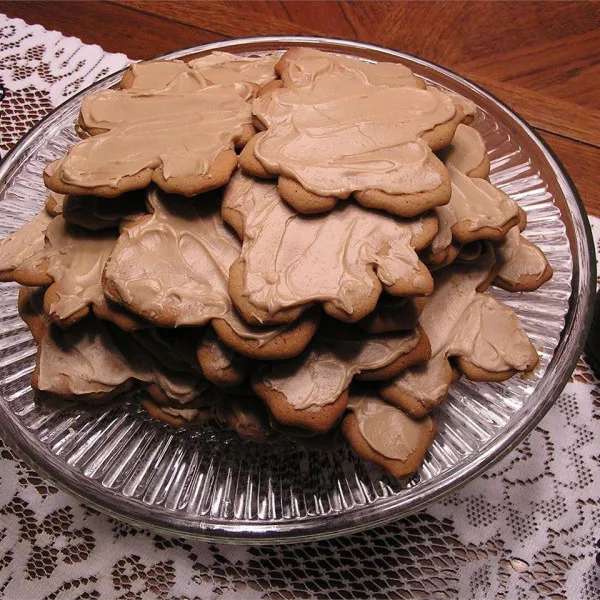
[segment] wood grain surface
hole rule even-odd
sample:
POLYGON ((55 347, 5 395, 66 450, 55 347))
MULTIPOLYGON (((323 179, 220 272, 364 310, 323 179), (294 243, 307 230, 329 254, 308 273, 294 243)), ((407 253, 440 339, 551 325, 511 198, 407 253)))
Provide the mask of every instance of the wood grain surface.
POLYGON ((600 163, 600 2, 368 2, 244 1, 178 2, 137 0, 104 2, 0 1, 0 12, 79 38, 86 43, 96 43, 111 52, 122 52, 135 59, 149 58, 171 50, 227 38, 283 34, 339 37, 381 45, 413 54, 448 67, 487 89, 523 116, 544 138, 569 171, 589 212, 600 216, 600 181, 597 174, 600 163))

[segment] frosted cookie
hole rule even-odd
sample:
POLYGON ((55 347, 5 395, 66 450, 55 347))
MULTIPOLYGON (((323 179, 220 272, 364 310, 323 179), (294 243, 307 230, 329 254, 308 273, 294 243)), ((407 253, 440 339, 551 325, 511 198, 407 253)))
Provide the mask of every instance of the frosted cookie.
POLYGON ((351 196, 365 206, 384 210, 400 216, 411 217, 448 202, 451 188, 446 170, 432 151, 450 144, 457 125, 465 118, 463 104, 456 103, 453 97, 435 88, 427 87, 404 67, 388 63, 373 64, 307 49, 294 49, 285 54, 277 67, 285 86, 258 97, 253 104, 253 114, 266 130, 255 136, 240 155, 240 164, 244 170, 258 177, 277 177, 281 196, 300 213, 310 214, 331 210, 338 202, 351 196), (399 77, 394 78, 393 72, 399 72, 399 77))
MULTIPOLYGON (((200 342, 193 341, 196 345, 196 357, 205 377, 214 384, 220 387, 227 387, 240 385, 248 378, 250 363, 246 357, 236 353, 226 346, 211 329, 207 329, 200 342)), ((186 332, 188 339, 197 337, 194 333, 186 332)))
POLYGON ((212 391, 209 390, 194 401, 188 404, 184 405, 157 402, 147 391, 142 391, 140 402, 143 407, 152 418, 180 428, 192 425, 199 425, 205 423, 214 417, 214 400, 212 391))
POLYGON ((65 156, 47 166, 44 171, 44 181, 48 188, 59 193, 116 197, 127 191, 144 188, 153 182, 166 191, 191 196, 220 186, 227 182, 238 160, 233 146, 243 146, 254 132, 249 101, 255 93, 255 84, 246 83, 212 85, 196 70, 179 61, 152 61, 132 65, 123 78, 120 89, 110 89, 88 95, 83 101, 78 123, 80 130, 89 136, 73 146, 65 156))
POLYGON ((381 467, 392 477, 402 478, 415 473, 422 463, 426 453, 434 438, 436 431, 436 422, 429 416, 421 420, 414 420, 401 410, 384 402, 374 393, 366 389, 350 394, 348 401, 348 412, 341 425, 342 433, 352 448, 360 457, 381 467))
POLYGON ((105 295, 134 313, 162 327, 199 326, 211 323, 224 343, 236 351, 252 358, 273 359, 294 356, 302 351, 317 330, 319 314, 314 312, 288 327, 253 327, 246 324, 235 311, 228 293, 229 267, 240 257, 241 245, 237 237, 223 224, 217 197, 192 201, 176 196, 169 196, 153 188, 148 193, 147 208, 150 214, 141 217, 124 228, 106 264, 103 277, 105 295))
POLYGON ((101 283, 102 270, 118 236, 118 232, 112 229, 93 232, 67 224, 63 217, 59 214, 46 226, 44 247, 26 259, 12 273, 12 277, 22 285, 49 286, 45 294, 44 305, 45 311, 53 321, 62 326, 69 326, 86 316, 92 309, 99 318, 113 322, 123 329, 129 330, 146 327, 146 323, 106 299, 101 283))
POLYGON ((17 230, 0 241, 0 281, 5 282, 14 280, 14 273, 20 269, 23 264, 38 252, 44 248, 45 242, 45 233, 52 219, 51 213, 45 208, 30 221, 26 223, 17 230))
POLYGON ((19 295, 19 313, 27 325, 38 345, 36 363, 31 382, 33 389, 45 395, 56 396, 66 400, 107 401, 131 389, 136 382, 135 373, 125 356, 120 352, 102 321, 92 320, 84 326, 64 330, 51 324, 42 311, 43 289, 21 287, 19 295))
POLYGON ((279 437, 279 433, 273 429, 270 423, 269 414, 262 402, 250 391, 245 394, 234 394, 221 391, 217 393, 217 401, 215 415, 218 422, 229 425, 240 437, 261 444, 270 443, 279 437))
POLYGON ((239 82, 249 82, 264 86, 276 79, 277 75, 274 68, 281 57, 277 54, 270 54, 248 57, 220 51, 214 51, 209 54, 189 61, 188 65, 198 71, 208 80, 214 84, 229 84, 239 82))
POLYGON ((509 231, 506 239, 499 243, 494 245, 498 269, 498 273, 493 284, 509 291, 534 291, 553 277, 553 271, 547 260, 546 256, 540 248, 526 239, 520 232, 518 225, 509 231))
POLYGON ((461 245, 480 240, 502 241, 511 228, 519 224, 521 218, 519 208, 514 200, 480 176, 489 174, 489 161, 481 135, 471 127, 461 124, 457 129, 451 145, 445 150, 444 159, 450 175, 451 183, 451 198, 448 204, 435 209, 439 222, 439 230, 431 245, 426 256, 426 261, 439 268, 456 260, 461 245))
POLYGON ((338 422, 346 408, 349 384, 356 375, 366 379, 386 379, 410 366, 426 360, 430 355, 429 343, 422 330, 406 333, 385 334, 367 337, 352 331, 347 327, 334 327, 321 331, 306 351, 295 359, 262 364, 253 374, 251 382, 254 390, 264 401, 276 420, 287 427, 298 427, 318 433, 327 432, 338 422))
POLYGON ((495 276, 493 252, 488 248, 479 260, 469 265, 454 264, 436 274, 436 289, 427 302, 420 317, 420 322, 430 341, 432 356, 426 363, 409 369, 380 386, 380 393, 384 399, 400 407, 412 417, 421 418, 427 414, 444 400, 455 377, 453 366, 468 378, 475 381, 503 381, 517 373, 531 372, 539 362, 537 352, 523 330, 515 313, 490 295, 482 293, 495 276))
POLYGON ((446 166, 452 166, 464 174, 470 177, 475 178, 487 179, 490 171, 490 161, 487 152, 484 140, 480 133, 474 128, 464 124, 459 124, 450 145, 439 151, 438 154, 446 166))
POLYGON ((428 245, 437 231, 437 219, 432 215, 413 220, 402 220, 347 203, 326 215, 315 217, 301 216, 283 202, 274 184, 256 180, 238 170, 225 190, 222 206, 223 218, 243 240, 241 255, 232 264, 229 273, 229 295, 247 323, 273 324, 294 322, 309 307, 319 304, 334 318, 352 322, 360 320, 374 309, 382 289, 394 296, 421 295, 431 293, 433 286, 431 275, 415 253, 428 245))

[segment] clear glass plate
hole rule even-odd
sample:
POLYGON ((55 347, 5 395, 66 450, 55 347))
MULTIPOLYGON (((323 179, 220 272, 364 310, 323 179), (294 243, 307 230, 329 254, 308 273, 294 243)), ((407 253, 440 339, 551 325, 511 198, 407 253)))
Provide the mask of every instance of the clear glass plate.
MULTIPOLYGON (((492 163, 491 180, 518 201, 528 214, 527 237, 542 247, 554 269, 554 278, 537 292, 515 295, 497 289, 493 293, 515 309, 542 358, 532 377, 516 377, 503 384, 476 384, 462 379, 454 388, 447 402, 437 411, 440 431, 420 471, 408 482, 401 483, 384 476, 380 470, 357 459, 346 447, 334 452, 309 451, 284 440, 266 448, 239 440, 234 434, 207 427, 180 431, 153 421, 134 404, 95 409, 63 409, 35 403, 29 381, 35 358, 35 347, 16 310, 17 285, 0 285, 0 416, 4 438, 49 479, 103 511, 135 524, 186 536, 230 542, 266 543, 314 539, 347 533, 381 524, 421 509, 474 478, 514 447, 539 421, 562 390, 580 353, 590 321, 595 273, 591 235, 584 208, 562 166, 525 122, 486 92, 445 69, 401 53, 362 44, 318 38, 259 38, 216 43, 173 53, 169 57, 198 56, 217 49, 238 53, 259 53, 303 45, 349 54, 369 60, 401 61, 430 82, 473 99, 480 109, 474 125, 484 136, 492 163)), ((45 196, 41 173, 45 164, 59 156, 77 139, 73 127, 83 94, 115 84, 121 76, 112 75, 68 101, 32 130, 0 165, 0 237, 17 228, 41 209, 45 196)))

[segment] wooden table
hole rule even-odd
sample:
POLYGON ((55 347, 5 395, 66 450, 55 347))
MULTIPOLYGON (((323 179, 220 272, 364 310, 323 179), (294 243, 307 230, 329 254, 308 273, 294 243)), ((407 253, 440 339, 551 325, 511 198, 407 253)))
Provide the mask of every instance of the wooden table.
POLYGON ((486 88, 522 115, 547 141, 570 173, 590 214, 600 215, 600 181, 597 174, 600 163, 600 4, 593 2, 267 2, 158 2, 142 0, 102 2, 9 2, 0 0, 0 12, 79 38, 86 43, 95 43, 108 51, 125 53, 132 59, 144 59, 175 49, 228 38, 280 34, 304 34, 337 37, 383 45, 442 64, 486 88))

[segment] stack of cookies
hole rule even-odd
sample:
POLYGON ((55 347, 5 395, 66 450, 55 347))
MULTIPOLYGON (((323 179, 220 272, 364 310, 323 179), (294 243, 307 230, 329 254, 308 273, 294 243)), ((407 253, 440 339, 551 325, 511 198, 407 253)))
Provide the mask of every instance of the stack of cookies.
POLYGON ((436 433, 434 409, 447 397, 451 384, 462 376, 475 381, 499 381, 534 370, 539 358, 514 313, 488 292, 491 285, 514 291, 535 290, 553 275, 543 252, 521 235, 527 219, 517 203, 488 181, 489 162, 482 136, 470 125, 477 108, 468 100, 430 86, 401 64, 373 63, 298 47, 281 56, 241 57, 219 52, 188 62, 154 61, 132 65, 117 88, 91 94, 83 100, 77 127, 82 139, 43 172, 45 184, 51 190, 41 214, 0 243, 0 280, 20 283, 19 310, 39 347, 32 385, 40 396, 79 402, 101 402, 133 396, 155 417, 177 426, 213 421, 231 427, 241 436, 263 444, 284 435, 322 446, 342 434, 357 454, 399 478, 414 473, 436 433))

